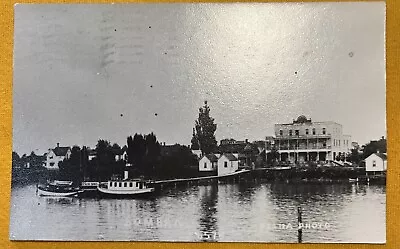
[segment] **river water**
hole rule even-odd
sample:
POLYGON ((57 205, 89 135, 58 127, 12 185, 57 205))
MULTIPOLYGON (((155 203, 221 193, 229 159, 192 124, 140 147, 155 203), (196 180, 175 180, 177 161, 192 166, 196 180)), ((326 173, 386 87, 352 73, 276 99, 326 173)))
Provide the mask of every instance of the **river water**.
POLYGON ((222 241, 289 242, 297 243, 297 207, 301 206, 303 223, 303 242, 361 242, 384 243, 386 239, 386 186, 355 184, 294 184, 255 182, 233 183, 174 187, 161 190, 153 197, 145 199, 58 198, 40 197, 36 195, 34 185, 13 187, 11 199, 10 238, 16 240, 122 240, 145 241, 222 241))

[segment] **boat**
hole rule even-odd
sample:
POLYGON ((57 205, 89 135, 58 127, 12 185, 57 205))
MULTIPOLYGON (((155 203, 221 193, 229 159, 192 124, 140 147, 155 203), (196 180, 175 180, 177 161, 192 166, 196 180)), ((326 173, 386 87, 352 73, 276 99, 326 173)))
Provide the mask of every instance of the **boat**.
POLYGON ((141 179, 125 179, 121 180, 110 180, 104 184, 99 184, 97 190, 102 194, 111 197, 136 197, 149 195, 153 193, 154 189, 147 186, 147 182, 141 179))
POLYGON ((40 196, 64 197, 75 196, 83 192, 80 188, 77 188, 73 186, 73 182, 71 181, 60 181, 56 180, 54 181, 48 181, 46 185, 37 185, 37 194, 40 196))

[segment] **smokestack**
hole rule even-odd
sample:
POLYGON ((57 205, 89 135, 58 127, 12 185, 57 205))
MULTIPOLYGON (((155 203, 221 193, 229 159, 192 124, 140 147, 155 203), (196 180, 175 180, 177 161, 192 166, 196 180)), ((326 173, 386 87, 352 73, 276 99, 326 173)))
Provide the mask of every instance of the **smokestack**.
POLYGON ((57 149, 59 147, 59 143, 57 143, 57 149))

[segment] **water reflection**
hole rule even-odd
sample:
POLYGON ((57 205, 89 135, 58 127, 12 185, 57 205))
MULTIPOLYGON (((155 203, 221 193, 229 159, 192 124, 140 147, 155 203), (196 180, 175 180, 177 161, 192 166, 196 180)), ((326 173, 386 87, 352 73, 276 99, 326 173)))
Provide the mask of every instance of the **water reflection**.
POLYGON ((218 184, 213 184, 208 186, 204 186, 199 189, 199 194, 201 203, 200 208, 199 229, 200 233, 196 234, 199 240, 206 241, 217 241, 218 239, 217 213, 218 195, 218 184))
POLYGON ((157 195, 149 199, 131 199, 61 198, 46 198, 35 196, 35 186, 18 187, 12 190, 12 200, 10 224, 10 235, 12 239, 51 240, 124 240, 147 241, 244 241, 267 242, 297 242, 297 207, 302 206, 304 223, 328 223, 329 227, 318 229, 304 229, 303 234, 303 242, 381 242, 385 240, 386 193, 385 186, 372 186, 352 184, 289 184, 254 182, 237 182, 235 183, 215 183, 199 186, 195 185, 164 189, 157 195), (289 224, 294 227, 288 229, 281 226, 289 224))

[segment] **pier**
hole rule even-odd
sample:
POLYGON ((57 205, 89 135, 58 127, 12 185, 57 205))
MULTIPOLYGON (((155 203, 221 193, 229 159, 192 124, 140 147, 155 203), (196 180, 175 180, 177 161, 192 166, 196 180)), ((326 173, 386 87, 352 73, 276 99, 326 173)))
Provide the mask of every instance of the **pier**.
POLYGON ((148 184, 152 186, 160 186, 173 184, 175 185, 183 183, 189 183, 203 181, 208 181, 224 179, 234 178, 248 173, 252 171, 248 170, 243 169, 243 170, 238 171, 231 173, 219 176, 206 176, 202 177, 184 178, 178 179, 160 180, 149 182, 148 184))

